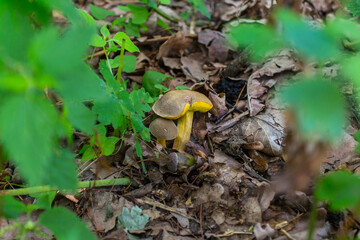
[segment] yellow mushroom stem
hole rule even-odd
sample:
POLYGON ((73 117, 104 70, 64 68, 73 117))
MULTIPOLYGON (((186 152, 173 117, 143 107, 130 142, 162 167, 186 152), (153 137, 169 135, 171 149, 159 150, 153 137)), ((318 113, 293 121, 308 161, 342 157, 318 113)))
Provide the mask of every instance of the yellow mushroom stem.
POLYGON ((166 140, 165 139, 157 138, 157 142, 163 146, 164 147, 166 147, 166 140))
POLYGON ((187 111, 182 117, 178 119, 177 128, 178 126, 178 135, 175 139, 174 141, 173 148, 174 149, 180 152, 184 152, 186 148, 186 144, 188 143, 190 139, 194 112, 192 111, 187 111))

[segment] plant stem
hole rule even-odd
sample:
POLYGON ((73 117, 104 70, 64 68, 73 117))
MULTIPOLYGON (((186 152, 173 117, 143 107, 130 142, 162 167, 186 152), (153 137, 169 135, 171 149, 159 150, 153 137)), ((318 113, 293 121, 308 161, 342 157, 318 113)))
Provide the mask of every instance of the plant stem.
MULTIPOLYGON (((132 179, 128 178, 120 178, 118 179, 108 179, 100 180, 86 181, 82 181, 78 182, 78 188, 100 187, 110 186, 117 185, 127 185, 132 184, 136 187, 136 183, 130 180, 132 179)), ((55 191, 58 191, 58 188, 49 186, 37 186, 33 187, 23 188, 11 190, 4 190, 0 191, 0 196, 5 194, 8 195, 12 196, 21 195, 26 195, 36 193, 55 191)))
POLYGON ((119 61, 119 65, 117 75, 117 81, 120 86, 121 86, 121 76, 123 64, 123 58, 125 50, 125 44, 126 40, 124 38, 122 41, 121 51, 119 61))
POLYGON ((179 22, 179 19, 176 18, 169 15, 157 7, 156 8, 152 8, 153 10, 161 16, 168 20, 172 22, 177 23, 179 22))
POLYGON ((104 45, 103 49, 105 54, 107 64, 109 69, 111 73, 112 74, 113 74, 110 62, 109 61, 108 54, 109 54, 106 49, 104 45))
POLYGON ((310 218, 309 224, 308 237, 307 239, 310 240, 312 240, 313 235, 315 227, 315 224, 317 216, 317 209, 318 201, 315 196, 312 204, 312 208, 310 218))

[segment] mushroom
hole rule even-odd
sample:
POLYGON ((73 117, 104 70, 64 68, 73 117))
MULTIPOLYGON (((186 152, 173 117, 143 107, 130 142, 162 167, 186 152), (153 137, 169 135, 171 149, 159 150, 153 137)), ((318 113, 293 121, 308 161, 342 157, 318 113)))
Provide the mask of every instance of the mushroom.
POLYGON ((196 111, 202 112, 206 112, 210 110, 213 106, 210 100, 203 94, 195 91, 187 90, 174 90, 168 92, 155 103, 152 108, 154 112, 158 115, 163 118, 170 119, 178 119, 178 134, 174 142, 173 149, 177 150, 181 152, 185 151, 186 144, 190 139, 193 117, 193 113, 196 111))
POLYGON ((157 142, 161 144, 161 145, 165 147, 166 145, 166 140, 171 140, 176 138, 178 134, 178 130, 174 122, 171 120, 160 118, 156 119, 150 123, 149 127, 151 134, 155 136, 157 138, 157 142))

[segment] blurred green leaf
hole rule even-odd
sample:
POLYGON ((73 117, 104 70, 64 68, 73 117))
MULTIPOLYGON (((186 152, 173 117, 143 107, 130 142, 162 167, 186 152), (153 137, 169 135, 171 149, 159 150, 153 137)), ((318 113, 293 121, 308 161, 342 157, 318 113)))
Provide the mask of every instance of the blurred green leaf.
POLYGON ((315 195, 317 199, 329 202, 330 206, 332 210, 338 211, 357 206, 360 202, 360 190, 359 188, 360 184, 360 180, 359 176, 350 173, 345 171, 335 171, 337 172, 330 173, 321 178, 318 182, 316 186, 315 195))
POLYGON ((146 22, 149 15, 147 8, 140 5, 138 5, 128 4, 127 7, 131 10, 133 15, 132 22, 135 24, 143 24, 146 22))
POLYGON ((67 110, 67 116, 70 123, 76 128, 86 133, 90 133, 92 132, 92 128, 95 123, 96 117, 94 113, 87 107, 82 103, 75 101, 76 102, 68 101, 67 101, 65 105, 65 109, 67 110))
POLYGON ((346 7, 352 15, 357 17, 360 16, 360 1, 358 0, 341 0, 339 1, 346 5, 346 7))
POLYGON ((144 75, 143 74, 142 84, 146 91, 153 97, 158 97, 161 93, 158 88, 155 87, 155 85, 160 83, 164 81, 164 80, 169 77, 159 72, 153 71, 146 71, 144 75))
POLYGON ((159 0, 160 4, 164 4, 167 5, 171 4, 171 0, 160 0, 160 2, 159 0))
POLYGON ((139 25, 132 23, 132 22, 131 18, 128 23, 125 26, 126 34, 131 35, 129 36, 140 37, 140 25, 139 25))
POLYGON ((20 96, 14 95, 0 105, 0 135, 2 144, 11 157, 19 167, 21 173, 31 185, 44 184, 50 184, 47 182, 43 182, 43 178, 47 173, 47 163, 50 159, 52 155, 52 151, 60 130, 61 126, 58 120, 57 114, 54 108, 48 101, 41 97, 37 96, 20 96))
POLYGON ((49 191, 51 192, 38 193, 30 194, 30 196, 36 198, 34 205, 37 209, 50 209, 52 205, 52 204, 57 192, 55 191, 49 191))
POLYGON ((90 15, 85 11, 81 9, 76 9, 79 11, 80 15, 82 15, 86 22, 90 25, 94 27, 96 27, 96 22, 92 16, 90 15))
POLYGON ((85 223, 80 220, 75 214, 68 210, 64 208, 60 207, 56 207, 47 210, 40 215, 39 219, 39 223, 47 228, 52 231, 55 236, 57 240, 81 240, 85 239, 90 240, 95 240, 97 239, 94 234, 89 231, 85 223), (56 219, 56 221, 53 220, 56 219))
POLYGON ((202 14, 208 18, 210 19, 211 17, 211 15, 206 6, 204 3, 204 0, 188 0, 189 2, 193 4, 196 9, 202 14))
POLYGON ((6 195, 4 196, 0 196, 0 216, 1 216, 7 219, 14 219, 20 217, 20 215, 26 211, 26 206, 21 202, 15 199, 11 196, 6 195))
POLYGON ((121 10, 127 12, 131 11, 129 10, 131 9, 127 6, 118 5, 117 7, 121 10))
POLYGON ((107 10, 104 9, 96 6, 90 3, 90 12, 94 17, 95 18, 101 20, 107 17, 115 14, 114 12, 107 10))
POLYGON ((312 79, 308 80, 303 80, 295 83, 283 89, 280 95, 283 100, 288 104, 290 108, 294 110, 295 116, 301 132, 305 138, 318 140, 319 138, 330 142, 338 140, 342 133, 342 129, 346 122, 345 101, 342 95, 337 87, 329 81, 317 79, 312 79))
POLYGON ((288 10, 279 10, 276 15, 276 19, 281 23, 282 31, 282 35, 286 42, 291 45, 302 54, 307 57, 316 59, 320 61, 326 61, 330 59, 339 56, 340 52, 339 47, 340 46, 336 39, 324 29, 312 27, 298 16, 292 12, 288 10))
POLYGON ((274 51, 278 49, 283 46, 282 42, 278 37, 273 29, 267 26, 260 24, 255 23, 253 24, 241 24, 238 26, 233 28, 228 35, 228 38, 231 45, 236 48, 242 48, 250 46, 252 51, 251 50, 252 56, 256 60, 262 59, 265 55, 271 51, 274 51))

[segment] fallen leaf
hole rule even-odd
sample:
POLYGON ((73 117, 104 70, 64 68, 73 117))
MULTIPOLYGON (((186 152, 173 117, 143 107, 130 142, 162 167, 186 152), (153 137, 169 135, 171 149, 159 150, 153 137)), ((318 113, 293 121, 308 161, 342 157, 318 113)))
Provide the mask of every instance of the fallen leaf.
POLYGON ((271 228, 269 224, 265 224, 267 225, 263 228, 260 223, 256 223, 254 229, 254 234, 257 240, 263 240, 267 238, 270 238, 275 235, 276 231, 272 228, 271 228))
POLYGON ((178 56, 182 56, 183 53, 185 49, 189 46, 192 41, 192 39, 188 38, 186 38, 184 33, 180 31, 175 34, 174 34, 164 43, 160 46, 159 51, 156 57, 158 60, 164 57, 178 56))
POLYGON ((199 33, 198 36, 198 42, 204 44, 208 49, 208 53, 209 61, 213 61, 217 60, 221 62, 225 62, 227 58, 228 52, 228 47, 227 47, 224 35, 220 32, 211 30, 209 29, 205 29, 205 30, 199 33))

